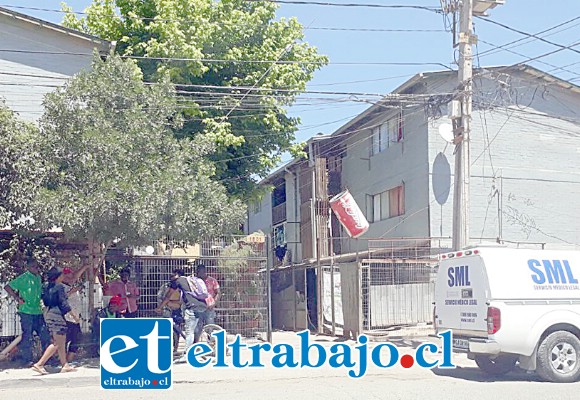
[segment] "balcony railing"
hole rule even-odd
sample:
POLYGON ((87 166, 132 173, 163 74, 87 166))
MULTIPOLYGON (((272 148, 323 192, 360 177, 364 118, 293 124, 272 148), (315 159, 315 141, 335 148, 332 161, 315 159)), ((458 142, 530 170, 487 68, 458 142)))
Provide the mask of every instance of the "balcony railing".
POLYGON ((272 208, 272 224, 275 225, 282 222, 286 220, 286 203, 282 203, 272 208))

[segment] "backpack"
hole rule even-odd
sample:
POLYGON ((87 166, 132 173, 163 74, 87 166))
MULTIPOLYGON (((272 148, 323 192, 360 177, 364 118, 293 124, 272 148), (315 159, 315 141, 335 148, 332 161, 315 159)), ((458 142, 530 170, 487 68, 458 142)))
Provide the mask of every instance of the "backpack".
POLYGON ((205 282, 201 279, 194 276, 187 276, 186 278, 190 290, 184 292, 191 295, 198 300, 205 301, 209 296, 210 298, 205 282))

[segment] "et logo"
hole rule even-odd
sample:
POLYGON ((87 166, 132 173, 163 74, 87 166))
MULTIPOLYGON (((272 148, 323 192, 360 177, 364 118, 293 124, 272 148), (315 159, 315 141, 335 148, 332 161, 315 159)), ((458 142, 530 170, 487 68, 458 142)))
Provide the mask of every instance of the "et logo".
POLYGON ((101 320, 100 355, 101 388, 106 389, 170 389, 172 385, 172 352, 173 346, 172 323, 170 319, 156 318, 110 318, 101 320))

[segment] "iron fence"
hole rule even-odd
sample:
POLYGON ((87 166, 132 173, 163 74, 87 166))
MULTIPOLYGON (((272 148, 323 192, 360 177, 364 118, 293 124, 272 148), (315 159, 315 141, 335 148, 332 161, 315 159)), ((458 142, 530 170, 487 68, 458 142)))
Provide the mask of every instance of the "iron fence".
POLYGON ((202 264, 207 267, 207 274, 217 280, 220 286, 221 297, 216 306, 216 323, 221 326, 230 334, 239 334, 247 339, 258 339, 268 340, 271 334, 269 304, 269 282, 270 276, 265 243, 244 240, 248 237, 226 236, 201 240, 197 255, 173 257, 161 256, 135 256, 132 262, 135 269, 135 280, 141 291, 139 310, 139 316, 155 316, 154 310, 159 304, 158 293, 161 287, 168 282, 174 269, 182 269, 186 275, 192 274, 197 266, 202 264))

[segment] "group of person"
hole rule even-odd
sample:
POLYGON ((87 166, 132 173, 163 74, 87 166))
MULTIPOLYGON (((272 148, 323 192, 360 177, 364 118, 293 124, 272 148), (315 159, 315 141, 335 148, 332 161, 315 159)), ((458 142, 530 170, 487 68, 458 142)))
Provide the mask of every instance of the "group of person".
MULTIPOLYGON (((81 301, 80 292, 85 284, 80 279, 90 265, 86 265, 75 271, 69 268, 53 267, 46 272, 46 282, 43 283, 38 262, 32 258, 27 260, 26 271, 9 282, 3 289, 17 302, 21 329, 21 338, 19 346, 20 363, 41 374, 47 374, 45 364, 57 353, 62 372, 70 372, 75 370, 71 363, 77 355, 82 337, 81 322, 81 301), (33 362, 33 337, 35 333, 39 338, 44 352, 38 361, 33 362)), ((120 279, 103 284, 103 294, 109 297, 106 307, 97 310, 94 327, 101 318, 135 317, 137 313, 137 302, 140 294, 137 285, 129 281, 130 271, 127 267, 120 272, 120 279)))
POLYGON ((88 265, 76 271, 66 268, 53 267, 47 273, 47 281, 43 284, 38 263, 33 259, 28 259, 26 271, 9 282, 4 288, 7 293, 17 301, 21 327, 21 340, 19 345, 21 360, 26 366, 30 366, 36 371, 42 374, 47 374, 44 365, 57 352, 61 367, 61 372, 69 372, 75 370, 69 363, 73 361, 78 351, 81 336, 80 301, 78 280, 88 267, 88 265), (35 333, 39 336, 44 352, 41 358, 35 364, 32 360, 33 334, 35 333))
MULTIPOLYGON (((79 292, 84 284, 80 279, 90 265, 87 265, 75 271, 69 268, 53 267, 46 272, 47 281, 43 284, 39 266, 35 259, 28 259, 26 271, 9 282, 3 289, 17 302, 22 334, 19 346, 21 362, 26 366, 41 374, 47 374, 45 364, 57 353, 62 372, 76 371, 71 362, 75 359, 82 336, 81 325, 81 298, 79 292), (32 352, 34 332, 39 337, 44 351, 40 359, 34 362, 32 352)), ((165 317, 173 319, 176 333, 182 333, 179 327, 184 325, 185 352, 180 360, 184 361, 189 348, 199 341, 204 325, 214 324, 216 316, 215 307, 221 295, 218 281, 207 274, 207 266, 200 264, 192 276, 186 276, 183 270, 177 269, 172 272, 171 280, 163 285, 158 294, 158 305, 155 311, 165 317)), ((140 293, 138 286, 130 280, 130 268, 125 268, 120 271, 120 279, 106 283, 102 282, 103 294, 109 298, 106 306, 98 310, 93 321, 93 333, 98 341, 100 324, 101 318, 137 318, 140 293)), ((179 335, 176 335, 175 350, 179 341, 179 335)))
POLYGON ((221 295, 220 286, 217 280, 207 274, 207 267, 200 263, 192 276, 185 276, 184 271, 179 268, 173 271, 169 282, 163 285, 158 294, 159 304, 155 312, 173 318, 175 325, 183 323, 185 340, 185 353, 176 362, 185 362, 188 349, 195 343, 199 341, 204 325, 215 324, 216 313, 215 309, 221 295))

